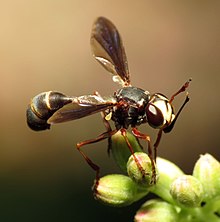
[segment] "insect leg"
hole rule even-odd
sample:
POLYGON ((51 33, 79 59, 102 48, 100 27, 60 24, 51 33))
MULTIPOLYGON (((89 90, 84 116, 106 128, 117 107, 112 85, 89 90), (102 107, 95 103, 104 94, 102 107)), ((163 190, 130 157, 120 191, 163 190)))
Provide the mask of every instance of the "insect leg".
POLYGON ((148 145, 148 154, 151 161, 152 169, 152 179, 151 183, 154 184, 156 183, 156 165, 155 167, 156 154, 153 159, 153 150, 152 148, 150 136, 146 134, 141 133, 138 129, 134 127, 133 129, 132 127, 132 132, 134 136, 140 139, 143 139, 147 141, 148 145))
POLYGON ((142 174, 143 178, 146 174, 144 170, 138 160, 134 153, 134 151, 127 137, 126 133, 126 129, 122 128, 123 129, 120 129, 121 134, 124 138, 131 153, 135 161, 135 162, 137 165, 139 169, 142 174))
POLYGON ((160 129, 158 132, 156 142, 155 140, 154 147, 154 160, 156 164, 157 151, 157 148, 159 145, 162 135, 163 129, 160 129))
MULTIPOLYGON (((112 130, 112 129, 110 125, 108 120, 106 120, 106 114, 103 112, 101 112, 101 114, 104 126, 105 126, 107 132, 111 132, 112 130)), ((107 151, 109 157, 110 155, 111 148, 112 140, 111 142, 111 137, 108 137, 108 146, 107 151)))
POLYGON ((105 132, 101 134, 97 137, 93 139, 85 140, 87 141, 80 142, 76 144, 78 150, 89 165, 96 173, 96 181, 94 186, 94 190, 96 191, 96 187, 97 189, 99 179, 100 167, 93 162, 81 149, 82 146, 89 144, 95 143, 110 137, 112 135, 117 131, 115 130, 114 131, 106 132, 105 132))
POLYGON ((170 125, 164 128, 163 127, 163 132, 168 133, 172 130, 175 124, 178 117, 186 104, 189 100, 188 93, 187 94, 184 102, 178 111, 174 119, 170 125))
MULTIPOLYGON (((103 123, 106 129, 106 132, 111 132, 112 130, 111 126, 110 125, 108 120, 106 119, 109 119, 105 116, 107 116, 105 112, 103 111, 100 113, 103 121, 103 123)), ((108 137, 108 147, 107 151, 109 156, 110 156, 111 146, 112 141, 111 143, 111 137, 108 137)), ((99 91, 95 91, 94 94, 95 95, 101 97, 101 95, 97 92, 99 91)), ((111 115, 111 113, 107 114, 110 115, 111 115)))

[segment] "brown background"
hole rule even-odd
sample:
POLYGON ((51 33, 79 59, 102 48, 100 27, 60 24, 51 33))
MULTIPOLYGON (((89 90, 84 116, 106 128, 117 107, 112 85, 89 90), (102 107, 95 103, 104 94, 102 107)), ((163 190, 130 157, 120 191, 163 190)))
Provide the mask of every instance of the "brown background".
MULTIPOLYGON (((0 123, 0 213, 1 221, 100 221, 125 220, 130 221, 135 210, 140 204, 122 210, 114 209, 103 206, 93 200, 90 189, 94 178, 94 173, 86 164, 74 146, 76 142, 95 137, 104 130, 99 114, 80 120, 55 126, 50 131, 38 133, 29 130, 26 125, 25 114, 26 107, 31 97, 43 91, 56 90, 72 95, 90 94, 96 89, 103 95, 110 95, 117 89, 118 85, 112 82, 110 76, 92 57, 89 42, 91 26, 95 18, 100 15, 108 17, 116 24, 122 36, 126 50, 133 84, 151 92, 161 92, 169 96, 177 90, 190 76, 193 80, 189 89, 191 100, 180 117, 173 132, 164 136, 158 152, 161 157, 168 158, 176 163, 187 173, 191 173, 195 162, 200 154, 208 152, 220 159, 219 125, 220 121, 219 109, 220 65, 219 61, 220 53, 220 13, 220 1, 214 1, 102 1, 46 0, 30 1, 2 0, 0 8, 0 69, 1 83, 0 90, 1 100, 0 123)), ((114 162, 106 155, 107 141, 85 148, 87 154, 101 166, 102 173, 117 172, 114 162)), ((150 133, 154 139, 156 132, 145 125, 140 130, 150 133)), ((185 95, 180 95, 175 102, 177 108, 183 100, 185 95)))

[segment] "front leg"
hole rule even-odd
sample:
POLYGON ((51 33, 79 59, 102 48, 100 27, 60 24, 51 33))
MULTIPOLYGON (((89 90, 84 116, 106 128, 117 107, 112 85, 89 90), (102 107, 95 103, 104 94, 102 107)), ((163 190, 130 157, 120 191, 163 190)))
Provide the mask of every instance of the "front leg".
POLYGON ((146 134, 141 133, 138 129, 134 127, 133 129, 132 127, 132 131, 133 135, 139 139, 143 139, 143 140, 147 141, 148 145, 148 155, 151 161, 152 169, 152 178, 151 182, 152 184, 156 184, 156 164, 155 166, 156 160, 156 156, 153 157, 153 151, 151 143, 150 136, 146 134))
POLYGON ((140 163, 136 156, 135 157, 134 151, 131 144, 128 139, 127 134, 126 136, 127 132, 125 128, 121 128, 123 129, 120 129, 121 134, 124 138, 127 145, 133 157, 135 162, 137 165, 137 166, 141 173, 143 177, 144 178, 146 174, 144 169, 143 168, 140 163))

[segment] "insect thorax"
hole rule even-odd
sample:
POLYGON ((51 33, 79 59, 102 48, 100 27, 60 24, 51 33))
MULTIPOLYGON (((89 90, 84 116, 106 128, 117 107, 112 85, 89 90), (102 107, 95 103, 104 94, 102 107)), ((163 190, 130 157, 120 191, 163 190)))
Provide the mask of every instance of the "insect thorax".
POLYGON ((115 97, 117 101, 117 105, 113 107, 112 111, 111 109, 112 114, 112 118, 111 118, 115 123, 116 129, 124 128, 128 128, 130 124, 133 128, 134 127, 141 124, 146 122, 146 113, 145 109, 148 102, 150 98, 150 93, 139 88, 133 87, 124 87, 115 92, 115 97))

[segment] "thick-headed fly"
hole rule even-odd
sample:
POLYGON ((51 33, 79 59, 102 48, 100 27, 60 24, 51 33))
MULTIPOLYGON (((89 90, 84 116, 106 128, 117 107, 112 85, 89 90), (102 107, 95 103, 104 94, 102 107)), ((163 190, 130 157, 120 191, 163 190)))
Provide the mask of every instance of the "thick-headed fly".
POLYGON ((96 176, 97 182, 99 177, 99 168, 81 149, 82 146, 103 140, 110 137, 117 132, 120 131, 126 142, 135 160, 140 171, 144 174, 143 170, 134 154, 133 150, 126 135, 126 131, 130 125, 133 134, 136 138, 145 140, 148 144, 148 151, 152 164, 152 173, 153 171, 152 183, 155 183, 156 179, 155 163, 157 154, 156 151, 160 141, 163 132, 167 133, 171 131, 182 109, 189 100, 188 95, 175 116, 172 103, 175 97, 180 93, 185 91, 191 80, 187 81, 170 99, 160 93, 151 94, 147 91, 131 85, 129 71, 124 47, 118 31, 112 22, 103 17, 99 17, 95 22, 92 29, 91 38, 91 46, 94 57, 106 70, 112 74, 113 81, 118 83, 122 87, 115 92, 113 96, 103 97, 97 92, 91 95, 85 95, 77 97, 70 97, 58 92, 52 91, 40 93, 32 99, 27 110, 27 123, 30 128, 36 131, 49 129, 51 125, 81 118, 100 112, 107 131, 95 138, 78 143, 77 148, 87 162, 96 172, 96 176), (156 141, 152 147, 150 139, 148 134, 142 133, 138 130, 138 126, 147 122, 152 127, 159 130, 156 141), (109 119, 113 121, 116 129, 112 129, 109 123, 109 119))

